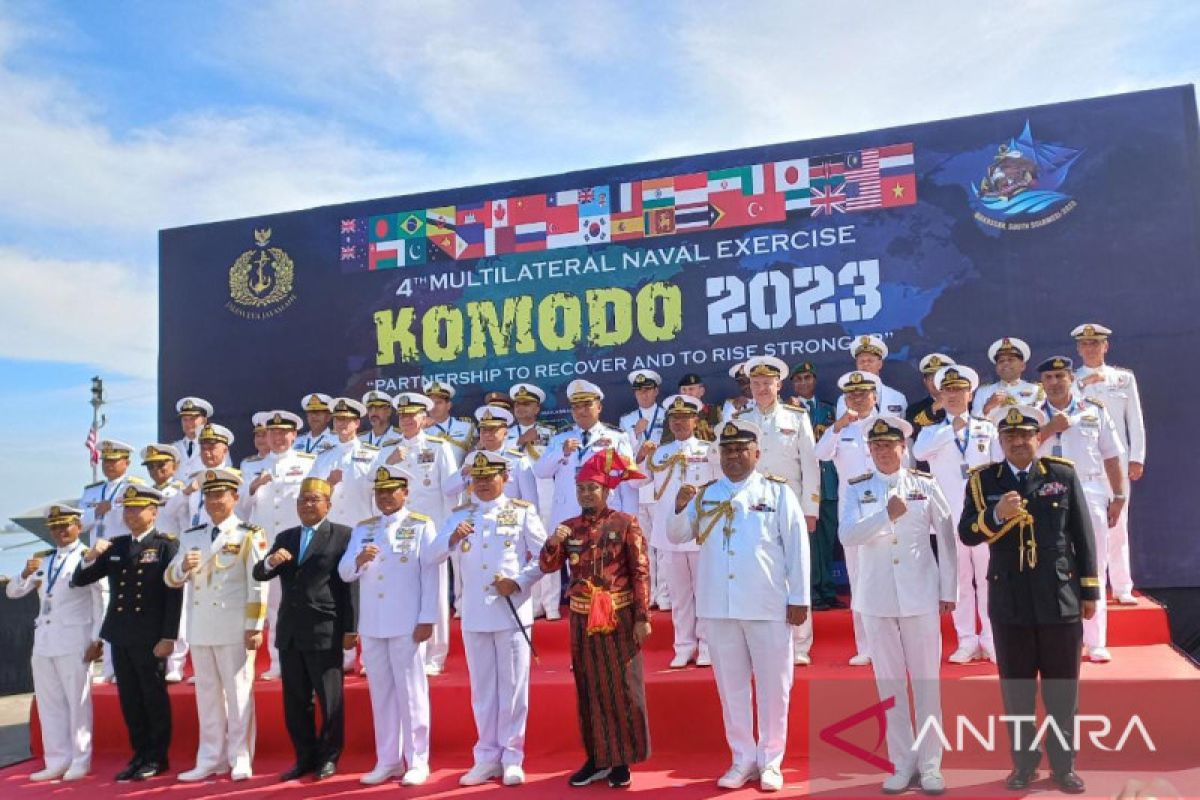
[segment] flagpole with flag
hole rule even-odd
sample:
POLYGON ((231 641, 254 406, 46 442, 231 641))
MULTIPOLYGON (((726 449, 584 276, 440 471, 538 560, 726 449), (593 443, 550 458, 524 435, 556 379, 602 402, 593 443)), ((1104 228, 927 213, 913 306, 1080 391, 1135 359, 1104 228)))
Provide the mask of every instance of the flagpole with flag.
POLYGON ((106 422, 105 416, 100 413, 100 409, 105 403, 103 381, 99 376, 94 376, 91 381, 91 392, 92 396, 90 403, 93 408, 93 420, 85 444, 89 452, 89 459, 92 471, 92 478, 93 482, 97 480, 97 469, 100 459, 100 453, 98 445, 98 431, 106 422))

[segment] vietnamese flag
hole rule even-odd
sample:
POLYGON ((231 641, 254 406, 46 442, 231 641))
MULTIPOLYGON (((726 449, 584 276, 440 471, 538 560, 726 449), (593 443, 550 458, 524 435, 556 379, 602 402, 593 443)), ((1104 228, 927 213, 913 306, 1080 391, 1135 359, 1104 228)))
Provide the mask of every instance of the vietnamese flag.
POLYGON ((915 204, 917 200, 916 185, 916 175, 910 174, 891 176, 885 176, 881 178, 881 200, 883 208, 903 206, 915 204))

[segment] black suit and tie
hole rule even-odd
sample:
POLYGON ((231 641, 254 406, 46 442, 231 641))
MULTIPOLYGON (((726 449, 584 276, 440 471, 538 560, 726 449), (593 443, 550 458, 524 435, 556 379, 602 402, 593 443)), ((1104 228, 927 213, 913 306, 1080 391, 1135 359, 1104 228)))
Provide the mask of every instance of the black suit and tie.
MULTIPOLYGON (((1043 456, 1019 471, 1005 461, 980 468, 969 479, 958 537, 966 546, 989 543, 988 594, 1005 714, 1033 719, 1036 712, 1037 679, 1041 677, 1043 703, 1070 744, 1078 705, 1078 683, 1082 638, 1082 601, 1098 599, 1100 590, 1090 520, 1083 491, 1072 465, 1064 460, 1043 456), (1026 501, 1027 519, 1001 523, 995 512, 998 501, 1009 491, 1017 491, 1026 501)), ((1012 748, 1015 771, 1032 774, 1040 761, 1041 752, 1030 747, 1036 729, 1033 722, 1009 723, 1010 736, 1015 744, 1018 734, 1022 749, 1012 748)), ((1048 756, 1055 776, 1073 772, 1074 751, 1063 748, 1052 731, 1045 739, 1048 756)))
POLYGON ((337 566, 349 543, 350 528, 324 520, 313 528, 306 547, 302 547, 303 527, 290 528, 279 533, 268 555, 255 566, 253 576, 260 581, 280 579, 282 594, 274 637, 280 656, 285 719, 300 771, 310 771, 338 761, 344 742, 343 679, 343 635, 356 632, 355 610, 351 589, 338 575, 337 566), (282 547, 293 556, 272 570, 266 565, 271 556, 282 547), (319 732, 314 729, 314 692, 320 705, 322 722, 319 732))
POLYGON ((72 580, 72 585, 83 586, 107 578, 109 601, 100 634, 110 645, 120 704, 133 751, 130 767, 147 764, 166 768, 172 727, 171 710, 165 678, 165 660, 155 655, 152 650, 159 641, 177 639, 183 591, 166 586, 163 575, 178 549, 178 540, 151 529, 137 540, 128 534, 114 537, 108 550, 90 564, 81 563, 72 580))

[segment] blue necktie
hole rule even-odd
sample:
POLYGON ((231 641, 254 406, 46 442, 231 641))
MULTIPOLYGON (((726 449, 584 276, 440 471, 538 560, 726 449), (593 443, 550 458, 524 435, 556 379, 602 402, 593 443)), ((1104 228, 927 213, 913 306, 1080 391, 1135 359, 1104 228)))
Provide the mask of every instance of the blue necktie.
POLYGON ((300 546, 299 560, 303 560, 307 549, 312 538, 313 530, 305 525, 302 529, 302 536, 300 546))

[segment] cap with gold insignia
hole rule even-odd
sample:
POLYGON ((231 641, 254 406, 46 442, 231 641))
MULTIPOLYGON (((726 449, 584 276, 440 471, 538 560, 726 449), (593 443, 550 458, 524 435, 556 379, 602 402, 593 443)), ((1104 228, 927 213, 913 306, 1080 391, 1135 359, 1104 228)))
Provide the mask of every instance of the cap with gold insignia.
POLYGON ((804 361, 796 365, 792 370, 790 374, 790 377, 794 378, 800 375, 809 374, 815 375, 815 367, 812 362, 804 361))
POLYGON ((101 454, 101 458, 105 460, 118 460, 130 458, 134 450, 133 446, 118 440, 106 439, 99 442, 99 447, 101 454))
POLYGON ((787 364, 779 358, 768 355, 749 358, 745 363, 746 374, 751 377, 765 376, 770 377, 781 377, 787 374, 788 370, 787 364))
POLYGON ((567 396, 570 403, 580 403, 603 400, 604 394, 600 387, 588 381, 580 379, 577 379, 570 382, 567 388, 567 396))
POLYGON ((935 352, 927 355, 920 360, 919 365, 919 371, 924 375, 932 375, 945 366, 952 365, 956 363, 953 359, 944 354, 935 352))
POLYGON ((220 468, 205 470, 202 476, 201 491, 206 493, 229 489, 236 490, 243 482, 241 474, 238 470, 231 468, 220 468))
POLYGON ((436 397, 449 400, 455 396, 456 390, 453 385, 435 379, 423 381, 423 391, 426 396, 432 398, 436 397))
POLYGON ((324 479, 316 477, 306 477, 300 482, 299 493, 313 492, 328 497, 332 496, 332 486, 324 479))
POLYGON ((762 430, 753 423, 736 418, 722 424, 719 431, 718 444, 723 445, 738 443, 758 442, 762 430))
POLYGON ((507 393, 500 391, 492 391, 485 393, 483 399, 483 404, 511 410, 513 406, 513 400, 507 393))
POLYGON ((66 525, 80 521, 83 513, 80 509, 71 506, 59 504, 55 504, 50 506, 47 510, 46 515, 46 522, 48 526, 53 527, 66 525))
POLYGON ((954 389, 967 389, 973 391, 979 386, 979 377, 976 371, 964 365, 953 364, 939 369, 934 376, 934 384, 939 390, 954 389))
POLYGON ((213 406, 207 401, 201 398, 192 396, 184 397, 177 401, 176 406, 176 411, 179 416, 189 416, 196 415, 208 417, 212 416, 213 412, 213 406))
POLYGON ((728 375, 738 381, 749 381, 745 371, 746 361, 734 363, 728 370, 728 375))
POLYGON ((1047 419, 1043 411, 1032 406, 1024 405, 999 406, 988 413, 988 419, 996 425, 998 431, 1015 430, 1037 431, 1046 423, 1047 419))
POLYGON ((878 377, 871 373, 857 370, 843 374, 838 380, 838 386, 844 394, 859 391, 878 391, 880 382, 878 377))
POLYGON ((1073 371, 1073 360, 1068 357, 1059 355, 1050 357, 1038 364, 1036 369, 1039 374, 1052 371, 1064 370, 1069 371, 1073 371))
POLYGON ((912 425, 905 420, 893 415, 882 415, 877 417, 869 429, 867 435, 868 441, 904 441, 912 435, 912 425))
MULTIPOLYGON (((199 434, 198 439, 202 444, 205 442, 215 442, 222 443, 228 446, 234 442, 234 434, 227 428, 218 424, 209 423, 204 425, 199 434)), ((271 427, 269 416, 265 421, 267 428, 271 427)))
POLYGON ((889 353, 889 349, 881 337, 874 335, 862 335, 857 338, 851 348, 851 354, 854 358, 863 353, 868 353, 876 355, 882 359, 886 359, 889 353))
POLYGON ((391 465, 383 464, 376 469, 373 481, 373 488, 376 490, 391 491, 401 487, 407 489, 411 475, 399 465, 391 465))
POLYGON ((154 443, 144 447, 141 451, 142 464, 145 465, 173 460, 178 464, 181 460, 181 454, 179 450, 170 444, 160 443, 154 443))
POLYGON ((539 403, 543 403, 546 398, 545 392, 537 386, 527 383, 516 383, 509 389, 509 395, 514 402, 523 402, 530 401, 539 403))
POLYGON ((387 393, 379 390, 370 390, 362 396, 361 401, 367 408, 385 406, 391 407, 394 406, 394 398, 387 393))
POLYGON ((701 400, 697 398, 680 394, 676 394, 667 398, 662 404, 662 406, 668 416, 692 416, 697 415, 703 411, 703 404, 701 400))
POLYGON ((330 407, 333 417, 347 419, 360 419, 366 416, 367 410, 365 406, 360 402, 351 398, 345 397, 339 397, 330 401, 330 407))
POLYGON ((165 501, 164 494, 150 486, 142 484, 129 484, 120 497, 120 504, 126 507, 134 508, 152 506, 162 506, 165 501))
POLYGON ((480 429, 485 428, 506 427, 512 424, 513 420, 513 416, 510 411, 502 407, 485 405, 476 409, 474 415, 480 429))
POLYGON ((1024 361, 1028 361, 1031 354, 1031 350, 1028 344, 1024 341, 1015 337, 1005 337, 994 341, 988 350, 988 359, 994 363, 1001 354, 1010 354, 1018 356, 1024 361))
POLYGON ((1071 331, 1071 336, 1077 340, 1106 340, 1112 333, 1111 329, 1098 323, 1085 323, 1078 326, 1071 331))
POLYGON ((696 373, 687 373, 679 379, 677 386, 680 388, 687 386, 702 386, 704 382, 700 375, 696 373))
POLYGON ((412 414, 428 412, 433 408, 433 401, 428 397, 422 394, 413 392, 403 392, 395 396, 394 403, 395 409, 402 414, 412 414))
POLYGON ((639 389, 656 388, 662 384, 662 378, 658 373, 652 370, 636 370, 628 374, 627 378, 629 382, 634 389, 639 389))
POLYGON ((264 411, 254 413, 251 418, 253 429, 254 433, 265 432, 267 422, 269 418, 269 414, 264 411))
POLYGON ((478 450, 466 456, 465 463, 470 464, 469 471, 472 477, 488 477, 499 474, 503 474, 507 472, 509 465, 507 458, 500 453, 484 450, 478 450))
POLYGON ((304 396, 301 401, 302 410, 306 412, 327 412, 331 410, 332 398, 328 395, 321 393, 311 393, 304 396))
POLYGON ((265 426, 269 429, 298 430, 303 429, 303 422, 299 416, 289 411, 279 409, 269 411, 265 426))

